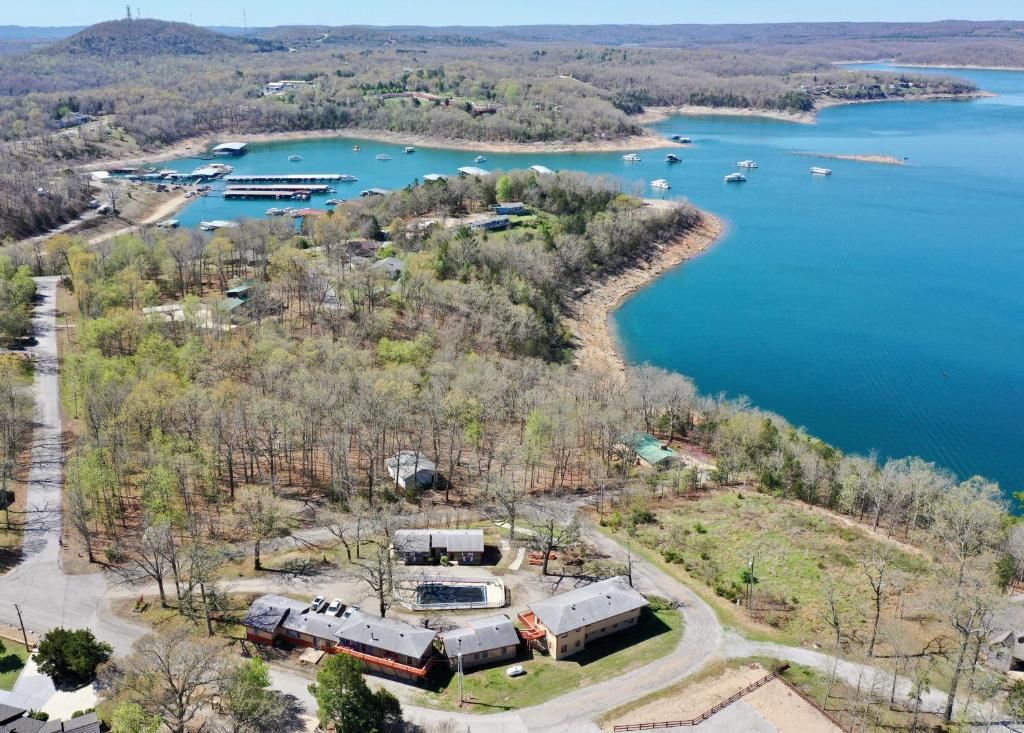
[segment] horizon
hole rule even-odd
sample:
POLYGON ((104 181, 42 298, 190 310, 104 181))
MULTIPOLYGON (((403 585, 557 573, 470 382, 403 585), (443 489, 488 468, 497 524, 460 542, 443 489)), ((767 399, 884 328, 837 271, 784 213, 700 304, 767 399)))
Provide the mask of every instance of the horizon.
MULTIPOLYGON (((856 9, 824 7, 814 0, 783 0, 767 9, 751 0, 735 0, 716 7, 689 8, 671 0, 650 0, 641 10, 608 0, 566 0, 556 5, 538 0, 521 0, 514 15, 508 13, 508 20, 525 22, 495 22, 495 11, 468 0, 452 0, 443 4, 393 0, 379 5, 340 9, 326 0, 309 0, 298 10, 259 0, 226 0, 213 6, 199 0, 180 0, 170 12, 163 8, 152 13, 147 2, 130 3, 134 17, 182 22, 207 27, 269 27, 293 25, 334 26, 494 27, 560 25, 635 25, 639 26, 688 25, 726 25, 853 22, 926 23, 952 20, 1024 22, 1018 0, 979 0, 970 4, 961 0, 940 1, 908 0, 897 5, 885 0, 865 0, 856 9), (586 23, 574 22, 580 17, 588 19, 586 23)), ((85 26, 126 17, 126 4, 120 0, 100 0, 85 7, 71 0, 53 0, 44 7, 22 6, 7 8, 4 25, 28 27, 56 27, 85 26), (59 24, 52 23, 55 17, 62 19, 59 24)))

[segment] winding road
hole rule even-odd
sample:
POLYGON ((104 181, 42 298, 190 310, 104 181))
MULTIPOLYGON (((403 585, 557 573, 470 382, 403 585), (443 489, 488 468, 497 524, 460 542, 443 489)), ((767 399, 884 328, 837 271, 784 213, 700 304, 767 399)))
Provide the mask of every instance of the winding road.
MULTIPOLYGON (((125 594, 105 574, 65 575, 59 558, 62 533, 61 496, 63 443, 56 331, 56 293, 59 277, 37 278, 39 298, 33 317, 38 343, 33 349, 37 364, 34 390, 39 422, 34 433, 28 491, 28 529, 23 563, 0 579, 0 623, 17 625, 16 603, 20 606, 27 628, 40 634, 53 627, 87 627, 122 655, 148 630, 113 615, 108 600, 125 594)), ((410 704, 418 690, 390 680, 376 680, 402 697, 407 720, 432 726, 449 720, 460 731, 492 733, 591 732, 600 730, 591 720, 606 711, 682 680, 713 660, 763 654, 798 662, 831 672, 833 658, 815 651, 747 640, 723 629, 713 610, 692 591, 650 563, 634 557, 633 576, 637 589, 678 601, 686 622, 683 638, 676 649, 663 658, 602 683, 582 688, 534 707, 487 716, 439 711, 410 704)), ((315 711, 307 677, 276 667, 271 674, 276 688, 299 699, 310 712, 315 711)), ((36 679, 31 685, 20 683, 13 693, 0 693, 0 703, 33 707, 47 694, 36 679)), ((855 683, 859 677, 885 673, 845 661, 839 663, 838 676, 855 683)), ((608 556, 621 556, 624 548, 596 531, 591 540, 608 556)), ((944 696, 934 691, 925 699, 928 707, 940 708, 944 696)), ((909 689, 909 682, 900 680, 901 689, 909 689)), ((266 580, 268 591, 276 581, 266 580)))

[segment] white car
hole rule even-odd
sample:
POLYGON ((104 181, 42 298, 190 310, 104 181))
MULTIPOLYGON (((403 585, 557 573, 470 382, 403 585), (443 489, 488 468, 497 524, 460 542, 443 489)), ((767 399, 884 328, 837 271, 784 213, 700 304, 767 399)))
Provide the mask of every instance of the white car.
POLYGON ((316 613, 320 613, 326 603, 326 599, 322 596, 317 596, 312 600, 311 605, 311 610, 316 613))
POLYGON ((337 616, 341 611, 343 607, 343 602, 339 599, 333 599, 325 612, 328 614, 337 616))
POLYGON ((525 668, 521 665, 515 665, 506 669, 506 673, 508 677, 515 677, 527 674, 525 668))

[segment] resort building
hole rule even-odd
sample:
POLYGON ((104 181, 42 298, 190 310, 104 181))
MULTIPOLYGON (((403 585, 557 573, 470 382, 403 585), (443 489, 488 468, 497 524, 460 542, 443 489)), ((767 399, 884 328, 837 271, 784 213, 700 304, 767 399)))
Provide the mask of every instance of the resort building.
POLYGON ((369 670, 413 680, 421 679, 427 675, 434 661, 436 631, 411 625, 398 620, 373 617, 356 610, 352 612, 337 633, 337 652, 349 654, 362 660, 369 670))
POLYGON ((442 556, 447 556, 452 563, 471 565, 480 563, 484 552, 484 537, 482 529, 453 530, 437 529, 410 529, 395 531, 392 543, 392 549, 396 556, 401 557, 406 565, 427 563, 439 561, 442 556))
POLYGON ((581 588, 530 604, 527 611, 518 616, 527 628, 523 635, 528 640, 543 640, 552 658, 557 660, 583 651, 589 642, 635 626, 640 618, 642 611, 648 604, 644 596, 632 588, 623 575, 594 583, 581 588))
POLYGON ((463 669, 510 660, 517 656, 521 641, 517 631, 508 616, 501 614, 470 620, 467 627, 444 632, 439 636, 443 651, 452 669, 457 669, 458 654, 462 653, 463 669))
POLYGON ((411 680, 421 679, 427 675, 435 657, 434 641, 437 632, 392 619, 383 619, 368 615, 353 607, 342 606, 338 615, 315 611, 310 604, 277 595, 264 595, 255 600, 243 622, 249 642, 271 645, 281 641, 330 653, 344 653, 361 659, 369 671, 411 680))
MULTIPOLYGON (((401 450, 385 462, 389 474, 399 487, 404 489, 412 485, 419 488, 427 488, 433 485, 436 472, 436 465, 421 452, 409 450, 401 450)), ((392 258, 386 258, 378 263, 382 263, 392 258)))

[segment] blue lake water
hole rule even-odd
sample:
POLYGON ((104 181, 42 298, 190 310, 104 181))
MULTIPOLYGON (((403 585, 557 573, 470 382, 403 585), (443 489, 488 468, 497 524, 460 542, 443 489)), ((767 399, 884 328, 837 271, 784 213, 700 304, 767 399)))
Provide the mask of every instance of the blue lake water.
MULTIPOLYGON (((619 153, 553 154, 487 154, 488 170, 521 168, 531 164, 619 176, 649 196, 651 179, 668 178, 672 197, 684 196, 727 221, 728 232, 717 247, 630 298, 612 320, 628 360, 656 364, 691 376, 703 392, 742 395, 849 452, 877 450, 881 457, 919 455, 965 476, 978 473, 999 481, 1007 492, 1024 488, 1024 286, 1024 72, 951 70, 1000 96, 978 100, 856 105, 825 110, 813 126, 763 119, 714 116, 675 118, 654 126, 663 133, 693 136, 695 147, 681 152, 682 164, 665 165, 663 151, 641 151, 641 163, 625 163, 619 153), (901 167, 796 156, 793 150, 837 154, 885 154, 908 159, 901 167), (760 163, 744 185, 726 185, 721 178, 747 157, 760 163), (834 169, 829 179, 809 175, 811 164, 834 169)), ((350 198, 369 187, 399 188, 429 172, 453 174, 458 166, 472 165, 476 153, 423 148, 404 156, 400 146, 361 141, 362 151, 352 152, 352 139, 262 144, 233 163, 239 173, 323 172, 356 174, 359 182, 338 185, 337 197, 350 198), (378 152, 390 152, 392 161, 375 161, 378 152), (288 162, 290 154, 303 155, 303 162, 288 162)), ((182 224, 263 214, 275 202, 231 202, 207 196, 181 213, 182 224)), ((172 166, 189 171, 204 161, 186 160, 172 166)), ((323 196, 303 206, 323 207, 323 196)))

